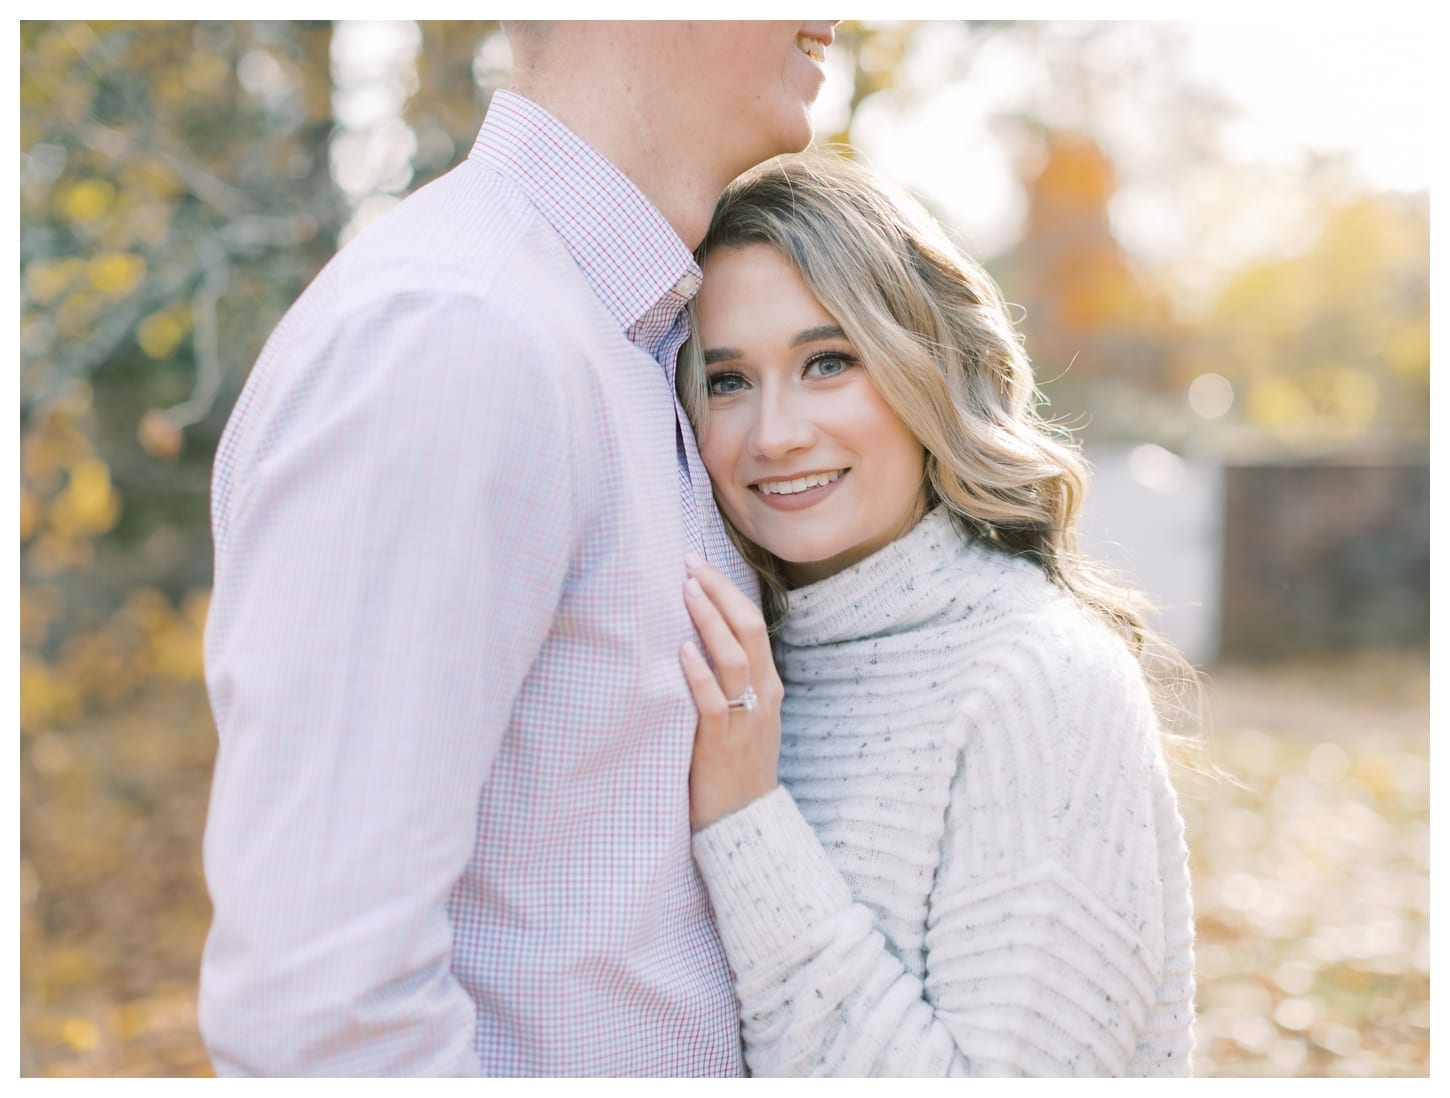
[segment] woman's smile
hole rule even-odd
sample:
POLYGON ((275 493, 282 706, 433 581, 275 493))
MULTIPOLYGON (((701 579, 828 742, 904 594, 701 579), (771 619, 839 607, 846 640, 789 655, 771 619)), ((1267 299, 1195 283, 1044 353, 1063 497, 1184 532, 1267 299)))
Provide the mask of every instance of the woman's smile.
POLYGON ((763 504, 782 511, 797 511, 813 506, 828 496, 849 470, 837 470, 824 474, 808 474, 797 478, 761 481, 751 486, 761 498, 763 504))

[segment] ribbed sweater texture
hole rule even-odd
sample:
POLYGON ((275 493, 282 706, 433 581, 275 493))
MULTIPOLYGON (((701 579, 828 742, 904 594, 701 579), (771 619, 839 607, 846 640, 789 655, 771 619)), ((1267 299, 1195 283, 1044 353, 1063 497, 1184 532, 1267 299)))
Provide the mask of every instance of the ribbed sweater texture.
POLYGON ((875 555, 819 583, 792 591, 775 652, 785 688, 778 789, 696 834, 693 847, 737 981, 747 1060, 754 1075, 940 1076, 1180 1076, 1189 1074, 1194 1010, 1193 923, 1183 826, 1160 748, 1158 726, 1142 674, 1123 641, 1028 561, 962 537, 940 507, 875 555))

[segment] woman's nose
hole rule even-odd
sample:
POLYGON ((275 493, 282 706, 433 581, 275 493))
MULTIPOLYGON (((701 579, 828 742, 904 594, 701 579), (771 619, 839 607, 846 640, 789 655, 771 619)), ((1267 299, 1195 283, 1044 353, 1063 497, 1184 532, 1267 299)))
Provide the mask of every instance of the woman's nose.
POLYGON ((814 438, 814 427, 799 400, 793 394, 767 394, 760 402, 752 432, 752 442, 755 450, 762 457, 775 458, 809 446, 814 438))

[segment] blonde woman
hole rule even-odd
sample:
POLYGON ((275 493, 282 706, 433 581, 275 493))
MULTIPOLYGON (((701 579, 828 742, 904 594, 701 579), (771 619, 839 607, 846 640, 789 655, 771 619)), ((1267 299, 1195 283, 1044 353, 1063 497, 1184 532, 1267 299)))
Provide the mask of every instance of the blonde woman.
POLYGON ((1076 554, 1074 532, 1085 474, 1071 446, 1036 416, 1032 369, 989 276, 959 254, 922 210, 847 162, 789 157, 753 171, 726 191, 699 252, 705 280, 677 380, 722 512, 765 589, 765 614, 702 559, 690 558, 685 597, 706 651, 687 644, 680 655, 700 713, 691 777, 693 843, 737 983, 747 1060, 756 1075, 1188 1075, 1193 1019, 1193 927, 1182 825, 1161 752, 1148 635, 1134 598, 1104 581, 1076 554))

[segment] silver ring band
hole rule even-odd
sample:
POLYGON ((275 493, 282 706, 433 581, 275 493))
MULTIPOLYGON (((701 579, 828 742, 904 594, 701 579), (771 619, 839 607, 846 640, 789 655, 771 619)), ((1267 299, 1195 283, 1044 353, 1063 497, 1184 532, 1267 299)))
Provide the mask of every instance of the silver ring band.
POLYGON ((739 697, 727 700, 727 710, 742 710, 746 712, 751 712, 756 708, 757 697, 752 686, 748 685, 739 697))

